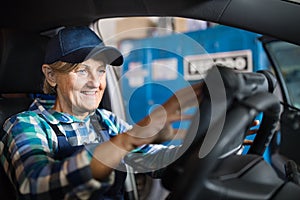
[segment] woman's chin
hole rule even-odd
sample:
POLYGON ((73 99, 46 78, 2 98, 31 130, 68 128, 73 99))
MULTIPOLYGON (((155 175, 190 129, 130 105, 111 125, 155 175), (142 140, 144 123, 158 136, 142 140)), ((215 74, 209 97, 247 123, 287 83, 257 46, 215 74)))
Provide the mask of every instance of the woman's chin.
POLYGON ((93 104, 92 105, 90 104, 88 105, 82 106, 80 110, 79 108, 78 111, 81 111, 83 113, 90 112, 88 113, 94 112, 98 107, 98 103, 97 105, 93 104))

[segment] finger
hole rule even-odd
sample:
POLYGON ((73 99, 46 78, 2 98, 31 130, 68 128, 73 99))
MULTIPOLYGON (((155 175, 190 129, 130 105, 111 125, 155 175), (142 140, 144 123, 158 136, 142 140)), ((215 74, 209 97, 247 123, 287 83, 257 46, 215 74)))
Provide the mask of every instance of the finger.
POLYGON ((203 86, 204 86, 204 82, 199 82, 197 83, 192 85, 192 88, 196 91, 202 90, 203 86))
POLYGON ((255 126, 259 125, 260 121, 258 120, 254 120, 251 126, 255 126))
POLYGON ((202 92, 203 82, 202 82, 184 88, 176 92, 175 95, 181 102, 181 103, 188 102, 191 100, 195 100, 196 98, 194 97, 198 97, 201 96, 202 92))
POLYGON ((243 145, 252 145, 254 143, 252 142, 254 141, 245 139, 243 142, 243 145))
POLYGON ((174 136, 175 134, 174 139, 184 139, 187 133, 187 130, 179 129, 174 129, 174 136))
POLYGON ((250 131, 249 129, 246 134, 247 135, 252 135, 257 133, 258 129, 251 129, 251 128, 256 126, 259 125, 260 121, 258 120, 254 120, 251 125, 250 131))
POLYGON ((168 121, 169 123, 185 120, 191 120, 193 117, 193 115, 187 115, 173 114, 175 115, 171 115, 168 117, 168 121))
POLYGON ((258 129, 254 129, 252 130, 248 130, 246 134, 247 135, 252 135, 257 133, 258 129))
POLYGON ((164 106, 168 113, 175 111, 173 110, 184 110, 190 107, 197 106, 202 99, 202 91, 201 89, 203 85, 203 83, 199 83, 194 85, 186 87, 174 93, 174 95, 166 102, 162 105, 164 106))

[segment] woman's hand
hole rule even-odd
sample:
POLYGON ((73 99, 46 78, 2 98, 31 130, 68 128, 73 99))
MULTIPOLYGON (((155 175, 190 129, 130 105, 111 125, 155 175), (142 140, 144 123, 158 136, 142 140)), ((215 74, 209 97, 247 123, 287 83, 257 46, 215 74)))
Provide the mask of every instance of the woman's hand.
POLYGON ((201 100, 203 83, 197 83, 197 84, 190 86, 184 88, 178 91, 163 104, 155 109, 155 110, 135 125, 132 130, 127 133, 134 138, 135 146, 139 146, 143 144, 154 143, 160 143, 169 140, 174 139, 175 136, 182 135, 182 130, 174 130, 171 125, 173 122, 178 121, 184 120, 191 119, 192 116, 182 114, 185 109, 195 106, 198 106, 201 100))

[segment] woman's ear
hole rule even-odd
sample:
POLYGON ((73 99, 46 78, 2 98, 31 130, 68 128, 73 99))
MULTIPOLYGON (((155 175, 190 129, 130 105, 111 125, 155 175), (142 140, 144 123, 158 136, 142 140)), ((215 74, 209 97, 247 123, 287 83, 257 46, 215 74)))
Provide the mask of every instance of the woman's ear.
POLYGON ((56 85, 55 73, 53 69, 47 64, 43 64, 42 66, 42 70, 45 77, 48 83, 53 87, 57 86, 56 85))

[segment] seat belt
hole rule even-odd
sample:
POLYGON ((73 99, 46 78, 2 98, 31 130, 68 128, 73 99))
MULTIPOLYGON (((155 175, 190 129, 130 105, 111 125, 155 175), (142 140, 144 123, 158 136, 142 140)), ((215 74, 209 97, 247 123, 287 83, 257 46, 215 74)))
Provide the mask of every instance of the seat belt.
POLYGON ((110 138, 108 134, 106 135, 102 134, 104 129, 105 130, 107 129, 103 128, 99 122, 99 117, 95 114, 94 114, 90 116, 91 123, 93 126, 97 134, 100 138, 101 141, 99 142, 104 142, 109 140, 110 138))

